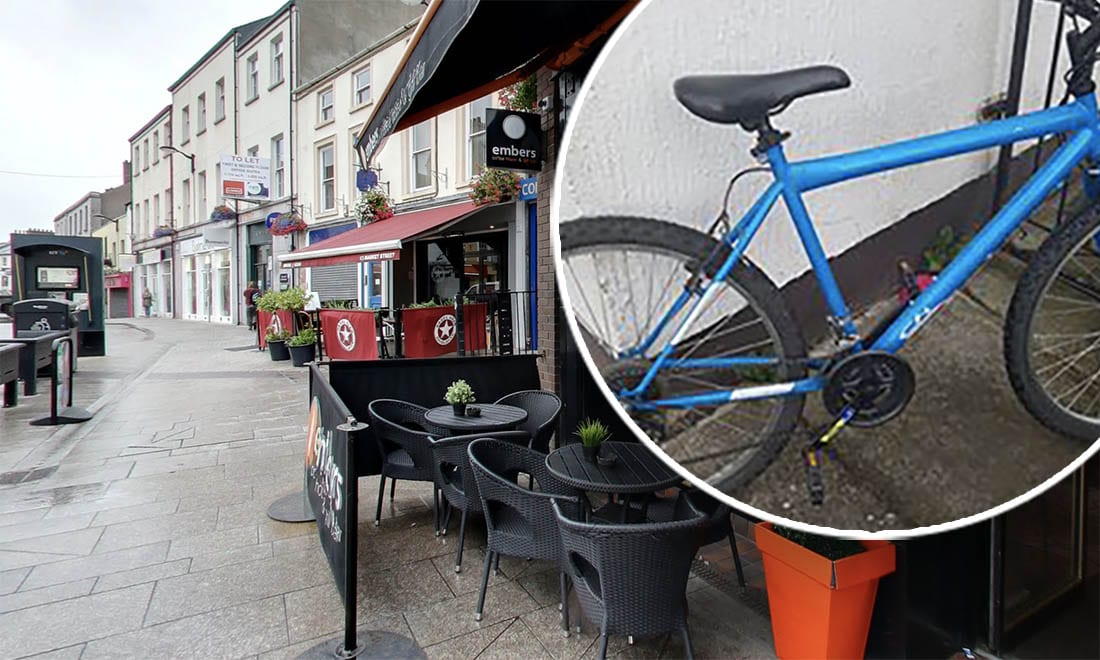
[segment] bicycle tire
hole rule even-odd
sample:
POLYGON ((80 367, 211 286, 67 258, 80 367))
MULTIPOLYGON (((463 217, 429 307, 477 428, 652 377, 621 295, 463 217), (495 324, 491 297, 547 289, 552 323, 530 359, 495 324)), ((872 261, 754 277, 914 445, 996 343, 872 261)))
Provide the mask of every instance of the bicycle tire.
MULTIPOLYGON (((667 251, 691 260, 702 260, 721 245, 712 237, 689 227, 665 221, 636 217, 604 216, 586 218, 559 224, 559 234, 562 260, 567 260, 570 254, 589 249, 622 245, 631 245, 667 251)), ((778 287, 754 264, 746 257, 741 260, 727 279, 732 287, 753 306, 758 314, 765 317, 774 329, 785 360, 777 375, 780 381, 792 380, 804 377, 806 371, 804 359, 806 354, 804 338, 778 287)), ((731 494, 751 481, 773 462, 788 441, 800 418, 805 400, 805 394, 784 397, 771 428, 765 434, 756 450, 735 469, 720 470, 710 475, 695 475, 719 490, 731 494)), ((712 259, 708 275, 712 278, 725 258, 712 259)), ((722 246, 721 250, 728 254, 729 247, 722 246)))
POLYGON ((1032 326, 1043 299, 1055 277, 1079 248, 1094 236, 1100 226, 1100 208, 1090 203, 1047 237, 1030 259, 1027 268, 1017 282, 1005 320, 1004 333, 1004 352, 1009 379, 1019 401, 1032 416, 1047 428, 1060 434, 1092 443, 1100 436, 1100 419, 1076 414, 1060 405, 1047 391, 1037 377, 1031 363, 1032 326))

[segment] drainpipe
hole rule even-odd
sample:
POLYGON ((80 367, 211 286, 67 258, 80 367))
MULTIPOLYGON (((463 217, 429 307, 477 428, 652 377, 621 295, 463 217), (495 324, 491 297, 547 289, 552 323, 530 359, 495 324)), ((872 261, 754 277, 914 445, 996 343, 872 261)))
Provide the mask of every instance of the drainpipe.
MULTIPOLYGON (((295 46, 298 41, 296 37, 300 26, 299 9, 296 5, 291 5, 290 20, 288 27, 288 105, 289 109, 288 114, 289 120, 288 124, 287 155, 288 164, 287 171, 287 180, 283 183, 289 188, 289 205, 292 213, 295 200, 295 162, 296 150, 295 119, 295 90, 299 83, 296 69, 295 46)), ((300 269, 291 269, 292 286, 297 286, 300 273, 300 269)))
MULTIPOLYGON (((1002 115, 1004 119, 1018 114, 1022 87, 1024 68, 1027 52, 1030 24, 1034 0, 1018 0, 1014 40, 1008 89, 1002 115)), ((1002 205, 1009 178, 1013 145, 1007 144, 1000 148, 994 186, 993 205, 992 212, 996 213, 1002 205)))

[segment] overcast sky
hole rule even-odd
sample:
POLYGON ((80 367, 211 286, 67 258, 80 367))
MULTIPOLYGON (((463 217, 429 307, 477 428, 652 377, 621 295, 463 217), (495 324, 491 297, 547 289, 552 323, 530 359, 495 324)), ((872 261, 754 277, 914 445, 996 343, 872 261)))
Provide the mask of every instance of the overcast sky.
POLYGON ((100 191, 122 183, 122 164, 129 152, 127 139, 171 101, 167 88, 232 27, 269 15, 285 3, 281 0, 41 0, 32 2, 0 1, 0 242, 16 229, 51 228, 54 217, 89 191, 100 191), (51 177, 16 175, 8 172, 56 175, 51 177))

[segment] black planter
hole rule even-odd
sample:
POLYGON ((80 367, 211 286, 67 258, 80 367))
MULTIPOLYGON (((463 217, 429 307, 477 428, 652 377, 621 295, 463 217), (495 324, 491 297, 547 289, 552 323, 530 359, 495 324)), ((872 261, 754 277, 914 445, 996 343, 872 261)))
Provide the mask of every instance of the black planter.
POLYGON ((583 455, 586 460, 592 463, 596 463, 600 448, 598 444, 597 446, 583 446, 583 455))
POLYGON ((289 346, 289 351, 293 366, 300 367, 315 359, 315 344, 309 344, 301 346, 289 346))
POLYGON ((454 416, 465 416, 466 409, 467 403, 455 403, 452 404, 454 416))
POLYGON ((289 349, 284 340, 279 340, 277 341, 271 341, 267 342, 268 351, 272 361, 284 361, 290 359, 289 349))

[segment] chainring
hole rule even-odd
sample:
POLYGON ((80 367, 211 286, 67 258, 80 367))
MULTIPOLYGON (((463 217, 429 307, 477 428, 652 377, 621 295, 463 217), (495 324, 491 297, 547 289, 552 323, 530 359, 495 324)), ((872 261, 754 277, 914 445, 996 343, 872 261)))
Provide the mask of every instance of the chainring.
MULTIPOLYGON (((635 389, 642 381, 652 365, 652 361, 644 358, 634 358, 615 361, 601 370, 601 374, 611 391, 617 395, 621 391, 635 389)), ((667 426, 665 413, 659 410, 653 411, 632 409, 628 402, 619 400, 620 405, 624 406, 632 420, 657 444, 661 444, 667 440, 667 426)), ((646 391, 646 398, 660 398, 662 388, 658 377, 646 391)))
POLYGON ((848 423, 855 427, 873 427, 884 423, 901 413, 913 396, 915 389, 915 375, 907 361, 896 355, 881 351, 865 351, 846 356, 837 362, 827 374, 827 380, 823 393, 823 403, 828 412, 836 418, 849 406, 855 409, 855 415, 848 423))

